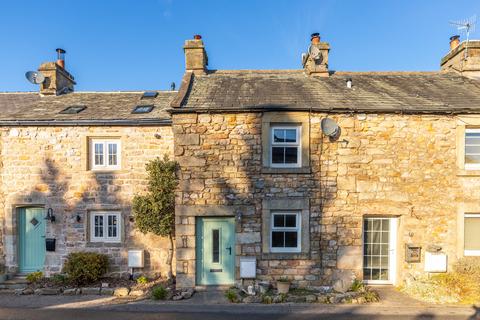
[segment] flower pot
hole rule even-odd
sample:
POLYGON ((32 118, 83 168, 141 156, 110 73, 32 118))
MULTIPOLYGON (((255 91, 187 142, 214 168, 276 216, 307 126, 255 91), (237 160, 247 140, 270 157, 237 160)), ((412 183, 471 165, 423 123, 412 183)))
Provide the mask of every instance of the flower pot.
POLYGON ((279 294, 285 294, 289 292, 290 284, 290 282, 283 282, 277 281, 277 289, 279 294))

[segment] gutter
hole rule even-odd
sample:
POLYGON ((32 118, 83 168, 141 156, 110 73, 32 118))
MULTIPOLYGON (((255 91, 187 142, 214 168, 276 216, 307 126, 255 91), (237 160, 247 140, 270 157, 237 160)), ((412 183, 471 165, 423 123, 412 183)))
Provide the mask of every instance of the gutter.
POLYGON ((204 113, 216 114, 221 113, 241 113, 252 112, 256 113, 277 111, 290 112, 308 112, 312 111, 317 112, 325 112, 337 114, 346 113, 359 113, 376 114, 380 113, 387 114, 441 114, 447 115, 462 114, 480 114, 480 109, 464 108, 458 108, 454 109, 448 108, 417 109, 413 108, 378 108, 374 109, 370 108, 338 108, 316 107, 309 107, 305 106, 299 107, 293 107, 273 106, 271 107, 263 107, 221 108, 178 108, 167 110, 170 114, 182 114, 195 113, 199 114, 204 113))
POLYGON ((68 126, 171 126, 173 120, 169 119, 138 119, 136 120, 132 119, 124 120, 0 120, 0 126, 68 126))

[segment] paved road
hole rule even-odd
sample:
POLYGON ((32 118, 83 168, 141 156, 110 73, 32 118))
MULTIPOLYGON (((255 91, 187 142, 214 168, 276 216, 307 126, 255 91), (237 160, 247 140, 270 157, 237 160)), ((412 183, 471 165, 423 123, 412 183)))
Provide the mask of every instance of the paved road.
POLYGON ((389 305, 387 302, 364 305, 327 305, 315 304, 291 305, 287 304, 275 305, 263 305, 225 304, 219 297, 216 301, 212 301, 212 294, 206 295, 199 294, 196 299, 174 302, 157 302, 149 300, 131 302, 102 296, 18 296, 0 294, 0 320, 25 320, 29 319, 42 320, 86 319, 90 320, 157 319, 181 320, 228 319, 267 320, 271 319, 288 320, 357 319, 375 320, 380 319, 399 319, 472 320, 480 318, 475 316, 479 311, 473 307, 443 306, 434 306, 417 303, 392 299, 389 305))
MULTIPOLYGON (((94 320, 98 319, 105 320, 143 319, 148 320, 152 319, 163 320, 203 320, 232 319, 267 320, 273 319, 286 320, 290 319, 301 320, 337 319, 339 320, 350 319, 361 320, 366 319, 370 320, 381 319, 416 319, 454 320, 473 319, 477 319, 467 315, 435 315, 431 313, 423 313, 412 315, 406 315, 384 314, 386 313, 379 314, 374 311, 371 313, 342 312, 328 313, 298 313, 294 312, 282 313, 275 312, 271 313, 262 311, 256 314, 251 308, 248 314, 243 314, 224 310, 220 312, 212 312, 204 310, 200 312, 180 311, 174 312, 158 310, 154 312, 146 312, 124 311, 86 309, 54 309, 0 308, 0 319, 11 320, 24 320, 28 319, 43 320, 63 320, 65 319, 94 320)), ((250 306, 243 306, 247 309, 250 306)))

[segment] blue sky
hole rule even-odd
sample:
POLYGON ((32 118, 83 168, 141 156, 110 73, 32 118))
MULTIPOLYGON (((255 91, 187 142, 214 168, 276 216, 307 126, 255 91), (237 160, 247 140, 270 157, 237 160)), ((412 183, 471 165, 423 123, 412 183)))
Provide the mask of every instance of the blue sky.
MULTIPOLYGON (((17 0, 0 2, 0 37, 1 41, 0 60, 0 91, 30 91, 38 89, 24 79, 24 72, 36 69, 41 62, 55 60, 54 48, 61 47, 67 50, 66 67, 77 79, 76 91, 91 91, 168 89, 172 81, 179 83, 184 70, 183 42, 195 34, 201 34, 207 47, 210 69, 300 69, 301 53, 307 49, 310 33, 317 31, 331 46, 329 69, 347 71, 408 70, 438 70, 440 58, 448 51, 448 38, 457 32, 448 22, 480 14, 480 0, 404 0, 400 1, 370 0, 291 1, 285 0, 198 1, 162 0, 113 1, 101 0, 59 0, 25 1, 17 0)), ((471 37, 479 38, 477 31, 471 37)))

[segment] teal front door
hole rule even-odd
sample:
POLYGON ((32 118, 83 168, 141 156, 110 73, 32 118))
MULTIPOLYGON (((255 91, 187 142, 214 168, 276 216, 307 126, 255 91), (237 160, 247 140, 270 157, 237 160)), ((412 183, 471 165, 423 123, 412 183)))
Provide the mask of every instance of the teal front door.
POLYGON ((196 243, 197 268, 196 272, 198 285, 225 285, 234 283, 235 271, 235 222, 234 218, 198 218, 196 226, 196 243))
POLYGON ((17 208, 18 216, 19 257, 19 273, 28 273, 44 269, 45 253, 45 238, 46 222, 43 208, 17 208))

